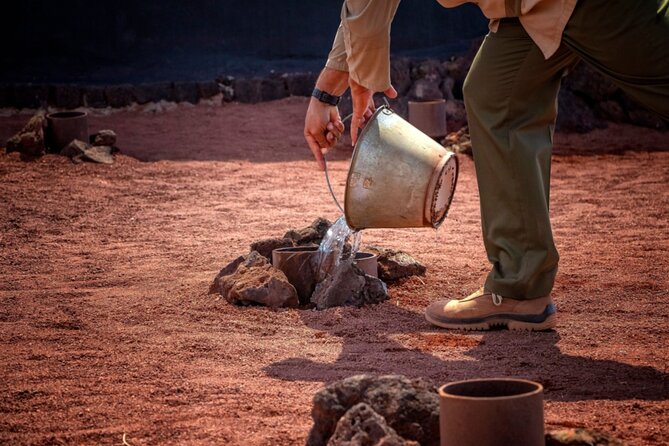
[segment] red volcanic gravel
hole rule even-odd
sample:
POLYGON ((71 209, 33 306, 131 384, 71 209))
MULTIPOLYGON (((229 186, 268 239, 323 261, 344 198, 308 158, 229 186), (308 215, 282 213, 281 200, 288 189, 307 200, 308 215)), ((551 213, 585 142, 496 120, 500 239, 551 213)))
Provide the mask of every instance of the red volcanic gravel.
MULTIPOLYGON (((480 286, 488 268, 480 234, 478 198, 472 160, 462 156, 460 181, 450 214, 438 233, 427 229, 365 231, 363 242, 407 251, 428 267, 427 276, 411 278, 390 288, 391 301, 365 309, 341 308, 322 311, 235 307, 206 293, 213 278, 224 264, 247 251, 250 241, 283 234, 289 228, 306 226, 319 215, 334 220, 338 215, 301 135, 307 99, 293 98, 264 104, 185 107, 158 114, 130 110, 91 118, 91 130, 115 129, 122 152, 114 165, 76 164, 53 154, 25 161, 17 153, 0 157, 0 444, 121 444, 124 433, 130 445, 182 444, 303 445, 310 426, 311 396, 326 383, 359 373, 396 374, 427 378, 437 383, 474 377, 513 376, 539 380, 546 388, 546 419, 548 428, 584 426, 600 429, 633 445, 669 444, 669 150, 669 133, 616 125, 587 135, 557 135, 552 180, 553 229, 562 258, 554 296, 559 308, 558 329, 547 333, 490 332, 473 334, 435 329, 423 320, 422 309, 434 299, 467 294, 480 286)), ((331 164, 335 188, 342 195, 349 151, 339 147, 331 164)), ((6 139, 27 121, 26 115, 0 118, 0 138, 6 139)))

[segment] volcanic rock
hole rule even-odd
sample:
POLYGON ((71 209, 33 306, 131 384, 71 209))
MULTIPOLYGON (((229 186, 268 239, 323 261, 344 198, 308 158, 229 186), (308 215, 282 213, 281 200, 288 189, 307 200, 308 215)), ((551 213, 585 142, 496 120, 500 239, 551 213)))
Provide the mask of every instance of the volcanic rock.
MULTIPOLYGON (((333 383, 317 393, 313 398, 312 418, 314 423, 307 440, 307 446, 325 446, 335 433, 339 420, 353 407, 363 402, 385 420, 388 426, 404 439, 414 441, 424 446, 439 446, 439 401, 437 389, 433 384, 423 379, 410 379, 402 376, 392 375, 376 377, 368 375, 358 375, 333 383)), ((373 415, 359 407, 349 418, 366 413, 373 419, 373 415)))
POLYGON ((415 80, 422 79, 427 79, 439 82, 444 73, 444 69, 441 62, 436 59, 429 59, 421 62, 415 63, 411 69, 411 78, 415 80))
POLYGON ((379 278, 384 281, 395 281, 401 278, 418 275, 424 275, 426 271, 426 267, 416 260, 409 254, 403 251, 383 248, 378 246, 368 246, 367 250, 378 255, 378 266, 379 278))
POLYGON ((48 87, 44 85, 24 84, 15 85, 13 89, 13 106, 20 108, 27 108, 34 109, 42 107, 45 107, 48 99, 48 87))
POLYGON ((60 154, 71 158, 73 162, 78 163, 85 161, 89 161, 104 164, 113 164, 112 147, 108 146, 92 146, 82 141, 76 139, 61 150, 60 154))
POLYGON ((197 104, 200 98, 199 94, 199 90, 197 82, 174 82, 174 94, 176 102, 188 102, 192 104, 197 104))
POLYGON ((411 64, 408 58, 392 58, 390 66, 391 83, 397 91, 399 96, 403 96, 408 91, 411 86, 412 81, 411 76, 411 64))
POLYGON ((441 90, 444 97, 446 99, 449 101, 454 101, 455 99, 454 94, 453 96, 453 91, 455 87, 455 80, 450 77, 445 77, 441 84, 441 90))
POLYGON ((135 101, 139 104, 145 104, 151 102, 158 102, 162 100, 169 101, 174 101, 175 97, 174 85, 170 82, 164 82, 160 83, 141 84, 134 86, 132 91, 135 101))
POLYGON ((250 246, 250 250, 257 252, 264 257, 271 263, 272 261, 272 251, 275 249, 290 247, 294 246, 293 241, 289 238, 270 238, 253 242, 250 246))
POLYGON ((88 107, 97 108, 103 108, 107 106, 105 95, 105 90, 103 87, 89 86, 83 90, 84 98, 84 105, 88 107))
POLYGON ((46 150, 44 138, 44 133, 47 123, 45 116, 41 113, 33 116, 22 130, 7 141, 6 146, 6 153, 17 152, 33 156, 41 156, 46 150))
POLYGON ((598 431, 580 428, 574 428, 572 429, 567 429, 551 431, 546 434, 546 446, 624 446, 624 443, 616 439, 613 439, 598 431))
POLYGON ((82 91, 81 87, 74 85, 56 85, 49 88, 49 103, 54 106, 66 109, 73 109, 82 105, 82 91))
POLYGON ((283 307, 297 307, 299 302, 295 288, 289 283, 284 273, 273 267, 265 257, 254 251, 249 254, 243 261, 238 264, 234 272, 223 276, 216 280, 221 294, 228 302, 239 305, 260 304, 274 308, 283 307))
POLYGON ((134 98, 133 93, 133 89, 132 85, 126 84, 116 85, 110 86, 105 88, 105 95, 106 101, 109 106, 113 108, 117 108, 124 107, 129 105, 133 102, 134 98))
POLYGON ((261 101, 262 99, 260 88, 261 80, 259 79, 248 79, 241 78, 232 80, 232 87, 234 91, 234 100, 243 103, 256 103, 261 101))
POLYGON ((73 162, 77 163, 82 162, 85 151, 88 149, 89 145, 82 141, 75 139, 62 149, 60 153, 62 155, 71 158, 73 162))
POLYGON ((331 446, 420 446, 416 442, 403 439, 389 426, 384 418, 373 410, 368 404, 362 403, 358 403, 346 412, 342 418, 338 421, 334 433, 326 445, 331 446))
POLYGON ((260 95, 262 101, 268 101, 280 99, 287 97, 289 93, 286 83, 283 79, 279 78, 271 78, 267 79, 263 79, 260 84, 260 95))
POLYGON ((330 221, 320 216, 308 226, 298 230, 290 230, 284 234, 284 238, 292 239, 297 246, 302 246, 310 244, 320 244, 322 240, 325 236, 328 230, 333 225, 330 221))
POLYGON ((410 100, 422 101, 426 101, 442 99, 443 95, 439 87, 439 83, 437 80, 423 79, 419 79, 414 82, 408 94, 410 100))
POLYGON ((95 134, 91 135, 90 140, 91 144, 98 146, 115 146, 117 141, 117 137, 116 133, 112 130, 104 129, 106 130, 101 130, 95 134))
POLYGON ((597 128, 604 128, 607 126, 606 122, 597 116, 587 102, 573 92, 563 87, 559 92, 558 107, 558 112, 556 126, 556 130, 562 132, 586 133, 597 128))
POLYGON ((234 260, 221 269, 215 278, 210 286, 209 293, 207 294, 212 294, 221 293, 221 289, 219 281, 221 278, 232 274, 236 271, 237 267, 246 260, 248 256, 239 256, 234 260))
POLYGON ((465 106, 463 101, 455 99, 451 100, 446 100, 446 113, 447 123, 448 129, 454 131, 459 129, 467 125, 467 116, 465 106))
POLYGON ((325 279, 318 284, 311 298, 311 302, 315 304, 318 310, 340 306, 355 306, 359 307, 369 304, 376 304, 389 299, 386 286, 380 279, 367 275, 349 259, 341 261, 325 279))
POLYGON ((221 88, 218 83, 219 82, 213 81, 204 81, 198 83, 198 86, 200 98, 207 99, 217 95, 221 92, 221 88))
POLYGON ((288 73, 281 75, 286 85, 289 95, 294 96, 303 96, 307 97, 311 95, 317 79, 317 75, 311 72, 288 73))

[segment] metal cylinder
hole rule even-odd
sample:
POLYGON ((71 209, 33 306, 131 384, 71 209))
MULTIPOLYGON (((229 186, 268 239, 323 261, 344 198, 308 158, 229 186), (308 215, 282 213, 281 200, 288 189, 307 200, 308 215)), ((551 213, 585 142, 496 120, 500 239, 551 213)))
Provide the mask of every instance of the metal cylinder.
POLYGON ((439 389, 440 403, 440 446, 490 446, 507 445, 544 446, 543 387, 539 384, 528 380, 504 378, 463 380, 444 385, 439 389))
POLYGON ((413 126, 387 107, 380 107, 366 125, 356 143, 347 180, 344 211, 348 226, 353 229, 380 228, 438 227, 444 219, 450 206, 457 180, 458 168, 457 156, 413 126))
POLYGON ((74 111, 62 112, 51 113, 47 115, 47 145, 53 151, 59 151, 76 139, 88 143, 89 136, 88 123, 88 116, 86 112, 74 111))
POLYGON ((446 101, 443 99, 428 101, 409 101, 408 106, 409 122, 424 133, 433 138, 438 138, 443 137, 447 134, 446 101))

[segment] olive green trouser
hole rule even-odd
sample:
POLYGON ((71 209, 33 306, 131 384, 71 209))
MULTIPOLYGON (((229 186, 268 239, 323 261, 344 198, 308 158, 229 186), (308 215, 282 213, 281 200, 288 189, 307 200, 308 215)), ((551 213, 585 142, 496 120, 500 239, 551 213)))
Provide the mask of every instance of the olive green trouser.
POLYGON ((503 19, 497 32, 487 35, 475 59, 464 85, 464 96, 471 136, 480 198, 484 244, 492 267, 485 284, 487 289, 503 296, 519 299, 532 299, 549 294, 553 286, 558 264, 558 253, 554 244, 549 217, 549 187, 553 130, 557 112, 557 97, 563 73, 580 59, 610 78, 630 96, 669 122, 669 0, 580 0, 565 30, 559 50, 547 60, 516 19, 503 19))

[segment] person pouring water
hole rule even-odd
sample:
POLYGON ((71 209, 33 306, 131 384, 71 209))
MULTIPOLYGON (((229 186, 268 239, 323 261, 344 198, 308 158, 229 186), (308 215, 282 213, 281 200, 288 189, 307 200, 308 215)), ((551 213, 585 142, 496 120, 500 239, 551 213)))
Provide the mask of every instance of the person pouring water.
MULTIPOLYGON (((491 269, 482 288, 466 297, 438 300, 427 307, 425 317, 432 324, 449 329, 486 329, 499 325, 514 330, 545 330, 556 327, 556 307, 551 295, 558 267, 558 253, 554 244, 549 216, 549 185, 553 130, 557 113, 556 103, 561 79, 577 62, 582 61, 612 80, 628 95, 669 122, 669 0, 481 0, 475 2, 490 21, 490 30, 474 59, 463 88, 480 198, 483 239, 491 269)), ((371 96, 379 91, 391 98, 398 96, 390 81, 390 28, 400 0, 346 0, 342 6, 341 21, 325 66, 318 79, 305 118, 304 136, 320 167, 324 169, 323 150, 333 146, 345 130, 336 106, 341 95, 350 87, 353 105, 351 135, 353 144, 375 108, 371 96)), ((468 3, 460 0, 437 0, 446 8, 468 3)))

